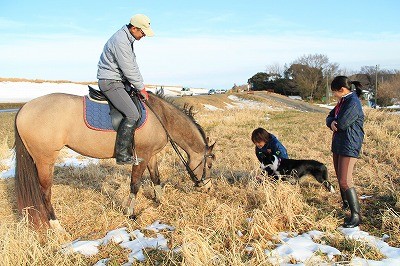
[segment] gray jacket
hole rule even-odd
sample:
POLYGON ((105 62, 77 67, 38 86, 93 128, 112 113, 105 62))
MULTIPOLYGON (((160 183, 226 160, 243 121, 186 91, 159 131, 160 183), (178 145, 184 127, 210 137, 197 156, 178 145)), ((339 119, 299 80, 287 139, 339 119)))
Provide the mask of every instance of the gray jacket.
POLYGON ((125 25, 110 38, 105 45, 98 64, 97 78, 100 79, 126 81, 133 85, 136 89, 140 90, 144 88, 143 79, 136 61, 136 57, 134 52, 133 43, 135 39, 129 31, 128 27, 125 25))

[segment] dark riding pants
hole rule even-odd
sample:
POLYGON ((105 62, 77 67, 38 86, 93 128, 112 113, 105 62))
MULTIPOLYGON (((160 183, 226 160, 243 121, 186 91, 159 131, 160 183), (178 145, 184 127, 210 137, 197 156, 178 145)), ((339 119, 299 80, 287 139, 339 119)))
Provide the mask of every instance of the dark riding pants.
POLYGON ((130 89, 129 85, 126 85, 120 81, 114 80, 99 80, 98 83, 100 89, 106 96, 114 106, 116 108, 123 114, 124 114, 129 121, 136 121, 141 117, 135 105, 131 99, 127 91, 130 89))

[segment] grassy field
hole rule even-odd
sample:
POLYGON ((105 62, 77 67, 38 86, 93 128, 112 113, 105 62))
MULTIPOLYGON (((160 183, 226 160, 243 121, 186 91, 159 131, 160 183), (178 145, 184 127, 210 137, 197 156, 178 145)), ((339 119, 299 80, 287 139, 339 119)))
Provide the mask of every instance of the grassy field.
MULTIPOLYGON (((113 160, 102 160, 99 166, 93 165, 83 169, 65 168, 55 168, 52 202, 58 218, 70 235, 61 237, 49 231, 46 235, 39 235, 28 228, 26 222, 17 214, 13 179, 0 180, 0 257, 5 265, 92 265, 102 258, 112 258, 108 265, 119 265, 126 261, 127 251, 116 245, 107 245, 96 256, 86 257, 78 254, 66 255, 60 253, 60 244, 79 238, 90 240, 103 237, 108 231, 125 226, 130 230, 141 229, 157 220, 175 227, 175 231, 167 234, 170 247, 182 247, 182 252, 149 251, 145 265, 268 265, 264 250, 274 248, 276 234, 283 231, 304 232, 317 229, 326 232, 324 242, 341 250, 343 254, 334 258, 338 262, 348 261, 355 256, 379 260, 383 257, 379 252, 355 241, 346 240, 337 230, 343 220, 339 193, 329 193, 311 177, 306 177, 296 186, 284 182, 259 184, 254 179, 259 173, 258 165, 250 135, 253 129, 262 126, 277 136, 287 147, 290 157, 298 159, 316 159, 327 164, 332 183, 338 188, 331 160, 330 144, 331 133, 325 125, 326 114, 308 113, 282 109, 278 104, 263 99, 255 95, 248 96, 244 94, 239 97, 250 97, 263 103, 266 108, 210 111, 203 108, 203 103, 222 108, 231 101, 224 95, 219 95, 178 98, 175 103, 182 106, 185 101, 194 106, 197 111, 196 118, 209 137, 217 142, 214 150, 217 158, 213 165, 214 189, 209 193, 205 194, 194 191, 192 183, 172 148, 168 145, 159 155, 160 170, 165 196, 159 205, 152 200, 152 186, 145 171, 145 180, 138 195, 138 217, 135 222, 122 215, 122 202, 129 192, 129 166, 117 166, 113 160), (255 248, 253 252, 246 252, 245 247, 249 244, 255 248), (246 222, 248 218, 253 218, 251 223, 246 222), (236 234, 239 229, 243 236, 236 234)), ((373 196, 360 202, 363 220, 361 229, 375 236, 389 235, 388 243, 393 246, 400 246, 399 184, 400 154, 400 139, 399 116, 367 108, 365 126, 366 136, 361 157, 353 171, 357 193, 373 196)), ((13 124, 14 114, 0 112, 0 160, 9 157, 13 141, 13 124)), ((0 165, 0 170, 4 170, 6 166, 0 165)))

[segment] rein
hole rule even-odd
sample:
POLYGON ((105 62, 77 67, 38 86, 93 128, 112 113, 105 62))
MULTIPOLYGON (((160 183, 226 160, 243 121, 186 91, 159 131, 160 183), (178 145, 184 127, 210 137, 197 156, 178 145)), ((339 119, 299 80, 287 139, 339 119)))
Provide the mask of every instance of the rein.
POLYGON ((195 184, 196 187, 200 187, 206 184, 204 181, 206 180, 205 176, 206 172, 206 158, 210 156, 204 154, 204 157, 200 163, 192 170, 189 165, 188 161, 184 158, 183 154, 179 151, 178 146, 174 140, 173 140, 161 119, 148 102, 149 101, 145 101, 146 104, 156 117, 161 124, 163 128, 166 133, 168 139, 180 159, 184 165, 186 169, 189 174, 190 178, 195 184), (204 161, 203 172, 202 176, 200 180, 198 180, 196 175, 194 174, 194 170, 195 170, 200 166, 203 161, 204 161))

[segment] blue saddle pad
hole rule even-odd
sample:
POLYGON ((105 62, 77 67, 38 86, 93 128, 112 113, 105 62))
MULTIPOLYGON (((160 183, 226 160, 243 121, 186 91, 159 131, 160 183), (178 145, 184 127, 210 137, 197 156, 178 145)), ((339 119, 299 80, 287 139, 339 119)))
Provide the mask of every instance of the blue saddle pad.
MULTIPOLYGON (((112 119, 110 115, 110 108, 108 102, 102 102, 91 99, 88 95, 83 97, 84 113, 84 120, 87 126, 92 129, 96 130, 107 131, 115 131, 114 127, 113 129, 112 119)), ((140 103, 139 113, 141 114, 141 118, 138 124, 138 129, 143 126, 147 119, 147 110, 144 105, 142 101, 139 101, 140 103)))

